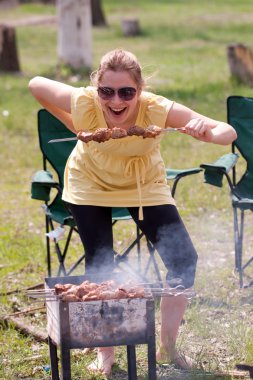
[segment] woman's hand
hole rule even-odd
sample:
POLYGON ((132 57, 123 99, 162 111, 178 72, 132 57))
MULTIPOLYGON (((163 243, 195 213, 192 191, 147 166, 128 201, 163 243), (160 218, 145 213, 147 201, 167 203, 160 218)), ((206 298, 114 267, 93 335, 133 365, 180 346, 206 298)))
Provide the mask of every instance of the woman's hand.
POLYGON ((179 128, 184 128, 180 132, 189 135, 201 141, 206 142, 223 145, 227 145, 233 142, 237 137, 236 132, 232 126, 224 122, 219 121, 209 118, 194 111, 185 106, 175 102, 172 107, 167 116, 166 127, 179 128))
POLYGON ((184 128, 183 133, 187 134, 201 141, 208 142, 213 142, 214 136, 213 132, 213 128, 209 125, 207 121, 200 118, 196 118, 191 120, 186 124, 184 128))

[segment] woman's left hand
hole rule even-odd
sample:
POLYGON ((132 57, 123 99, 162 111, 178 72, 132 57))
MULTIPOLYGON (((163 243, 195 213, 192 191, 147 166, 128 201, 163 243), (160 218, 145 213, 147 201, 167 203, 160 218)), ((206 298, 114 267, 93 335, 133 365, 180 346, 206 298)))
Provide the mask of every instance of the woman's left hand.
POLYGON ((174 102, 172 107, 170 111, 167 116, 166 122, 165 126, 175 128, 180 128, 181 132, 201 141, 211 143, 223 145, 228 145, 237 138, 237 134, 232 126, 224 122, 218 121, 204 116, 178 103, 174 102))
POLYGON ((201 141, 206 142, 212 142, 214 137, 213 133, 212 128, 207 121, 200 118, 196 118, 191 120, 185 125, 184 129, 184 133, 189 135, 201 141))

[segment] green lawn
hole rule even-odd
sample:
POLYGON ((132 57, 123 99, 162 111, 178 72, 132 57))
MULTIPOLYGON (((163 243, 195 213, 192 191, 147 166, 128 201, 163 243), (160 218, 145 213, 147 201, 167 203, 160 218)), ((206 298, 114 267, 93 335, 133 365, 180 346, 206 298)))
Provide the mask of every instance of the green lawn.
MULTIPOLYGON (((231 43, 241 43, 252 46, 253 13, 252 0, 156 0, 130 0, 126 2, 115 0, 102 0, 103 6, 108 24, 108 28, 93 28, 93 70, 97 67, 100 58, 106 51, 119 47, 131 50, 137 55, 142 65, 147 84, 152 90, 216 119, 226 120, 226 98, 230 95, 253 96, 253 89, 231 81, 225 48, 231 43), (122 35, 121 22, 124 17, 138 17, 142 34, 133 38, 127 38, 122 35)), ((30 199, 30 183, 33 173, 42 167, 41 156, 37 137, 36 118, 39 107, 27 90, 29 79, 36 75, 42 75, 57 79, 57 24, 15 27, 22 73, 17 75, 0 73, 0 163, 1 181, 0 204, 0 266, 1 292, 24 288, 42 281, 46 274, 44 231, 44 219, 40 203, 30 199)), ((201 174, 181 181, 177 193, 178 205, 200 254, 200 263, 196 282, 200 293, 187 312, 186 321, 181 331, 179 344, 196 359, 199 368, 209 371, 233 369, 236 362, 253 361, 252 332, 252 297, 249 289, 242 294, 238 289, 237 280, 232 276, 233 264, 232 219, 227 185, 222 190, 205 185, 201 174)), ((0 380, 27 379, 50 379, 42 367, 48 363, 47 345, 37 343, 31 338, 24 337, 13 329, 0 326, 0 380), (24 362, 23 357, 35 357, 39 353, 39 358, 24 362)), ((195 167, 204 162, 211 162, 231 148, 205 144, 179 134, 172 134, 163 139, 162 152, 167 166, 175 168, 195 167)), ((28 3, 13 9, 0 11, 0 21, 15 20, 41 15, 52 15, 56 13, 54 7, 28 3)), ((0 314, 4 315, 21 309, 31 303, 21 294, 1 296, 0 314)), ((87 379, 82 358, 76 352, 74 369, 75 379, 87 379)), ((127 238, 119 227, 115 244, 119 247, 126 244, 127 238)), ((145 355, 140 351, 141 360, 140 367, 141 379, 145 380, 146 368, 145 355)), ((63 81, 70 84, 74 78, 66 75, 68 71, 62 69, 63 81)), ((44 319, 44 314, 39 312, 33 316, 33 324, 44 319)), ((126 368, 125 353, 119 350, 118 359, 124 361, 121 367, 126 368)), ((87 85, 90 78, 84 77, 77 82, 76 86, 87 85)), ((246 230, 248 252, 251 242, 250 231, 246 230)), ((114 379, 124 379, 118 375, 116 370, 114 379)))

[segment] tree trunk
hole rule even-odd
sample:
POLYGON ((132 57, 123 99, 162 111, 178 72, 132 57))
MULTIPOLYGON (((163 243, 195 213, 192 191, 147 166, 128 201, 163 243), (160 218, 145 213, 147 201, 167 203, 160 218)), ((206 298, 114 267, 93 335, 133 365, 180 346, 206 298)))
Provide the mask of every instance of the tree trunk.
POLYGON ((37 327, 31 325, 27 325, 27 323, 23 320, 21 318, 10 316, 10 317, 3 318, 5 319, 0 318, 0 323, 3 324, 3 323, 7 326, 12 326, 18 331, 22 334, 26 336, 32 336, 36 341, 41 342, 46 342, 47 344, 48 339, 48 335, 46 331, 42 330, 37 327))
POLYGON ((102 9, 101 2, 100 0, 91 0, 91 5, 92 21, 92 25, 95 26, 100 26, 102 27, 107 26, 107 25, 104 14, 102 9))
POLYGON ((90 69, 92 65, 92 59, 91 48, 92 42, 91 27, 92 29, 91 20, 91 11, 90 0, 58 0, 58 42, 58 56, 61 62, 69 66, 74 69, 86 68, 90 69))
POLYGON ((138 19, 131 19, 127 18, 129 19, 123 19, 122 22, 122 28, 124 36, 128 37, 129 36, 136 36, 140 34, 140 30, 139 21, 138 19))
POLYGON ((0 25, 0 70, 2 71, 13 72, 18 72, 20 71, 20 67, 18 57, 16 42, 16 38, 15 31, 14 27, 9 26, 5 25, 0 25))

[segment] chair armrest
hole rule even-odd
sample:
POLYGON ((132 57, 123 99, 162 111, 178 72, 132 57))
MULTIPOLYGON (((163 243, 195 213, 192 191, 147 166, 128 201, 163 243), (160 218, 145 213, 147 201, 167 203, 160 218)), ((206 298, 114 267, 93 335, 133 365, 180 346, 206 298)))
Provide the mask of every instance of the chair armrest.
POLYGON ((197 174, 198 173, 202 171, 202 170, 199 166, 198 168, 182 169, 176 169, 166 168, 166 176, 167 180, 172 180, 174 181, 171 192, 172 195, 174 198, 177 186, 177 185, 180 179, 189 175, 197 174))
POLYGON ((49 171, 41 170, 35 173, 32 179, 31 184, 31 198, 39 200, 48 201, 50 200, 50 196, 49 196, 51 188, 54 187, 58 187, 58 182, 53 179, 53 176, 49 171))
POLYGON ((239 155, 234 153, 229 153, 222 156, 217 160, 212 163, 208 164, 201 164, 200 167, 205 170, 204 171, 204 182, 213 185, 213 186, 222 187, 223 176, 225 175, 229 183, 230 187, 232 186, 232 183, 228 175, 228 174, 231 170, 236 164, 239 157, 239 155))
POLYGON ((173 180, 178 179, 182 177, 194 174, 196 174, 202 171, 202 169, 200 168, 181 169, 176 169, 166 168, 166 176, 167 180, 173 180))

